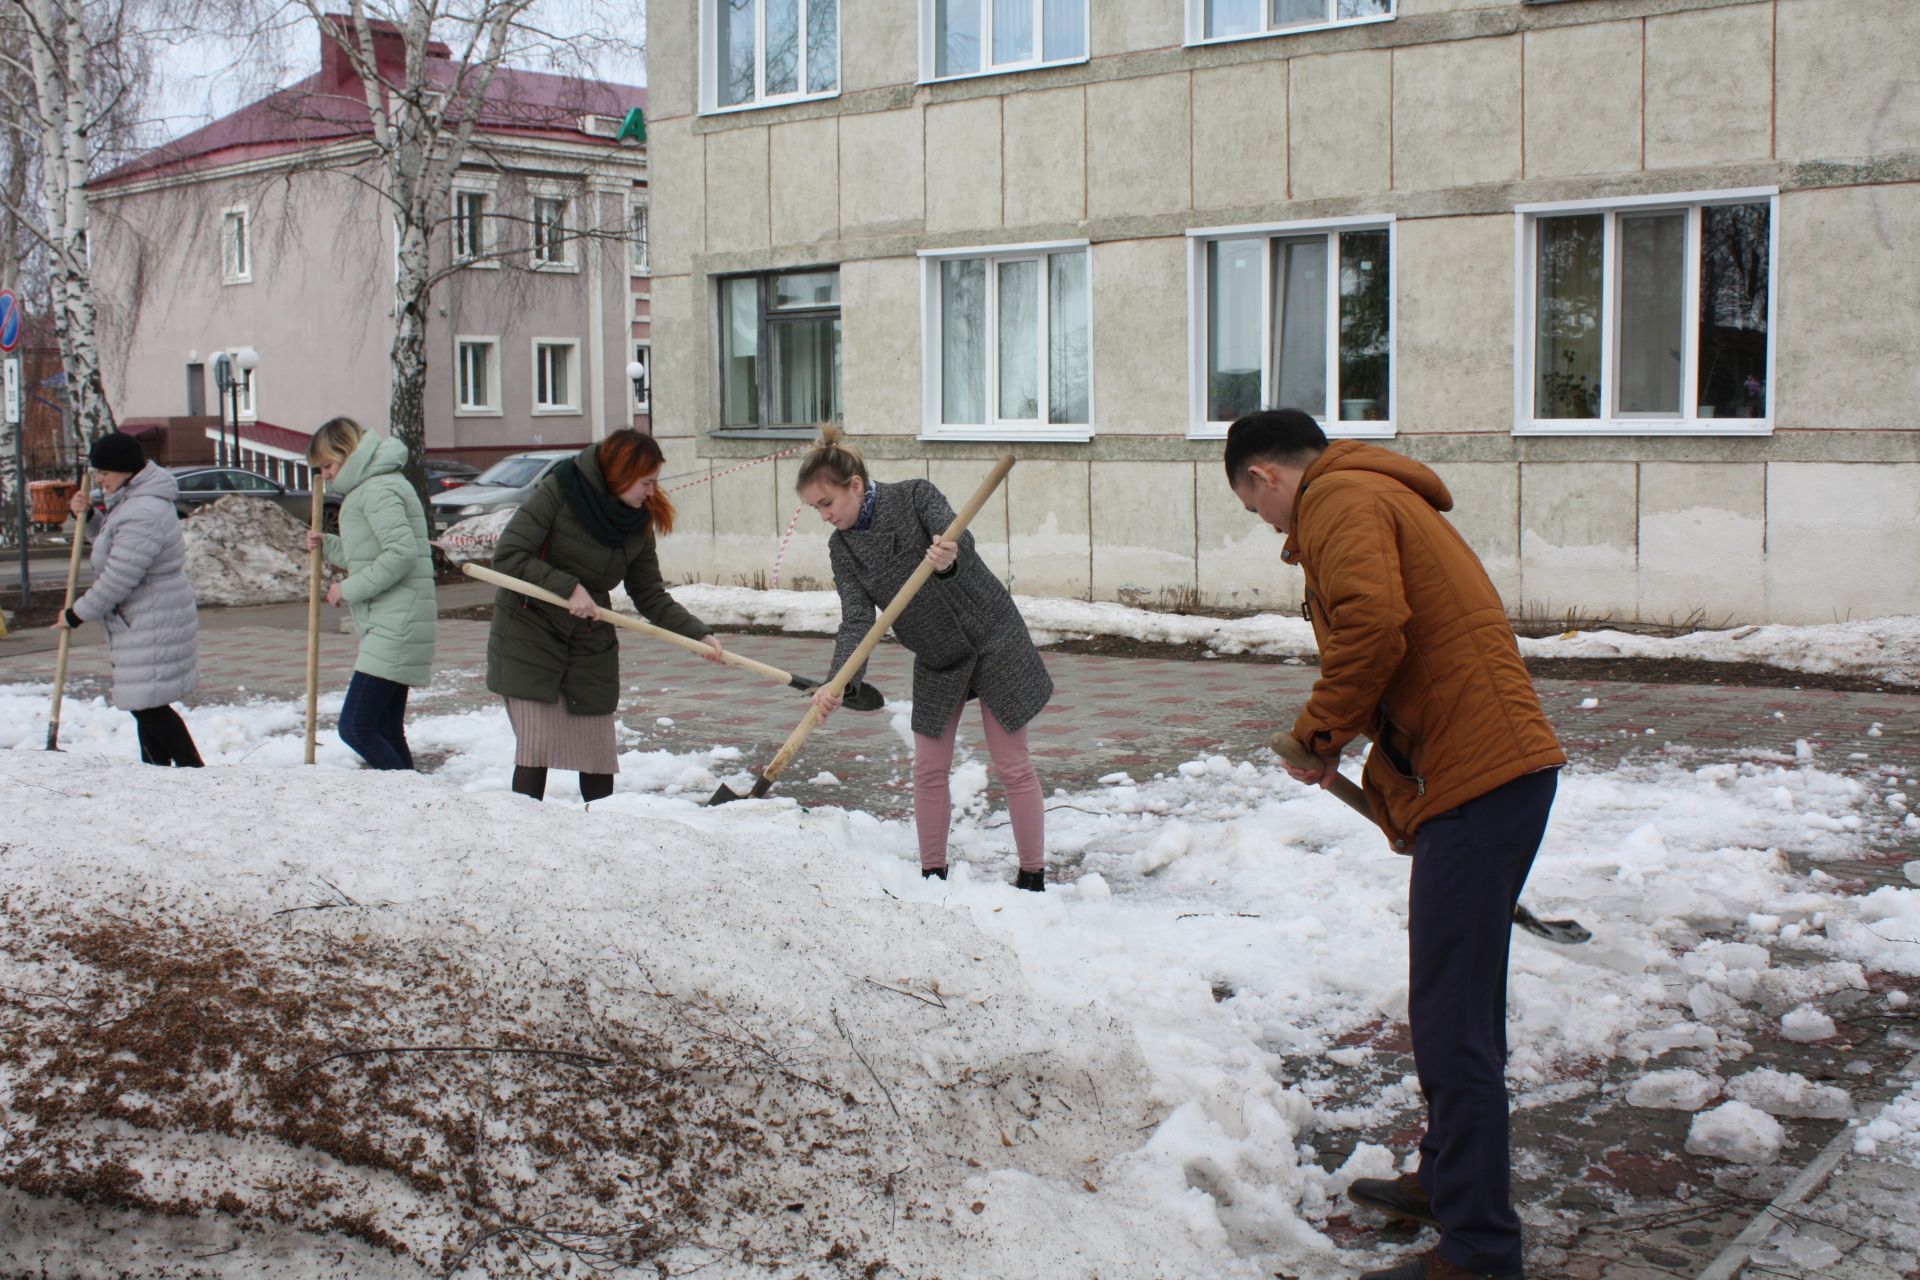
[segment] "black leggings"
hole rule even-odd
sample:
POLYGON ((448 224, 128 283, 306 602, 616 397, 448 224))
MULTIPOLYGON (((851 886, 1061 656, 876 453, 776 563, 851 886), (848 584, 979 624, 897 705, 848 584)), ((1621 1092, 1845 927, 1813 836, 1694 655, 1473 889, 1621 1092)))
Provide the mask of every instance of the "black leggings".
MULTIPOLYGON (((513 774, 512 791, 539 800, 544 798, 548 771, 545 767, 516 766, 513 774)), ((610 796, 613 790, 613 775, 605 773, 580 773, 579 788, 583 801, 589 803, 610 796)))
POLYGON ((136 721, 142 761, 154 765, 184 767, 202 767, 203 763, 185 723, 171 705, 164 704, 156 707, 131 711, 136 721))

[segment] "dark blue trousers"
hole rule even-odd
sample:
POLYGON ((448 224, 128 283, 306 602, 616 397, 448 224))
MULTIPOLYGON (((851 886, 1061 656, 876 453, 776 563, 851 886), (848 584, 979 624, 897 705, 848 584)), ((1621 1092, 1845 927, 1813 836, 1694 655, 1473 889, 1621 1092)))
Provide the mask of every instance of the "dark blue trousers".
POLYGON ((413 770, 414 764, 404 731, 404 718, 409 690, 408 686, 357 670, 352 676, 339 718, 338 729, 341 739, 375 770, 413 770))
POLYGON ((1505 1081, 1507 975, 1513 911, 1543 835, 1557 786, 1557 769, 1524 776, 1423 823, 1416 836, 1410 887, 1410 1024, 1417 1074, 1428 1108, 1428 1127, 1421 1143, 1419 1177, 1443 1230, 1440 1252, 1456 1265, 1474 1273, 1517 1276, 1523 1269, 1521 1224, 1510 1203, 1509 1102, 1505 1081))

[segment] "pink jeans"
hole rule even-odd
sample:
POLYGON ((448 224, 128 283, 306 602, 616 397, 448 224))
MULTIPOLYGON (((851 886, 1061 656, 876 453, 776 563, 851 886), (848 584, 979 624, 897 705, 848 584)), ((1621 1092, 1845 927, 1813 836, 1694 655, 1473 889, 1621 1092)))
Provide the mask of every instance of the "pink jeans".
MULTIPOLYGON (((1044 870, 1044 805, 1040 785, 1028 748, 1026 729, 1007 732, 982 702, 981 714, 986 744, 1007 803, 1020 865, 1022 871, 1044 870)), ((939 738, 916 734, 913 768, 915 820, 923 869, 947 866, 947 842, 952 807, 949 780, 964 702, 939 738)))

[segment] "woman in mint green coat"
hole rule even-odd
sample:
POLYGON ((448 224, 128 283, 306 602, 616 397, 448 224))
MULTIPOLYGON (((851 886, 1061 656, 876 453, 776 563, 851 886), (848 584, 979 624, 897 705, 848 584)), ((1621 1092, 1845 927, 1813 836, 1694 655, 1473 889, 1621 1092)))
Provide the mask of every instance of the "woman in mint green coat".
POLYGON ((341 498, 338 536, 308 533, 308 546, 322 545, 327 562, 348 568, 348 576, 327 589, 328 603, 348 606, 362 641, 337 728, 342 739, 374 769, 413 769, 413 759, 403 730, 408 690, 429 682, 437 632, 434 574, 425 516, 418 495, 402 474, 408 453, 400 441, 373 435, 349 418, 335 417, 311 436, 308 460, 341 498))

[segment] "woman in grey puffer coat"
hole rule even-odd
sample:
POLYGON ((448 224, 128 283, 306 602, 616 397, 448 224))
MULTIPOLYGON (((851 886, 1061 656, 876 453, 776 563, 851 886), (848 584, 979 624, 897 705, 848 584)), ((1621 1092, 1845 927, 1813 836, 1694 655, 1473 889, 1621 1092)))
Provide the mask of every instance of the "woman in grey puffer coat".
POLYGON ((92 544, 93 585, 53 625, 72 629, 99 620, 105 629, 113 671, 112 702, 135 717, 144 763, 199 768, 203 763, 184 722, 170 704, 198 687, 197 603, 185 570, 185 546, 175 505, 179 490, 171 473, 148 461, 137 439, 116 431, 96 440, 88 457, 107 499, 105 516, 90 518, 90 494, 76 493, 71 508, 92 544))
MULTIPOLYGON (((842 608, 833 671, 847 661, 876 618, 876 607, 889 602, 924 560, 934 566, 933 576, 892 625, 894 636, 913 653, 914 810, 923 876, 946 879, 951 803, 949 777, 964 703, 976 697, 981 701, 983 735, 1006 798, 1019 864, 1016 888, 1044 891, 1044 801, 1027 742, 1027 725, 1050 701, 1053 684, 1011 594, 976 553, 970 532, 951 542, 943 537, 955 514, 937 487, 920 478, 880 485, 869 478, 859 451, 840 442, 839 428, 830 426, 799 468, 796 490, 836 531, 829 539, 830 560, 842 608)), ((841 703, 822 688, 813 697, 824 717, 841 703)))

